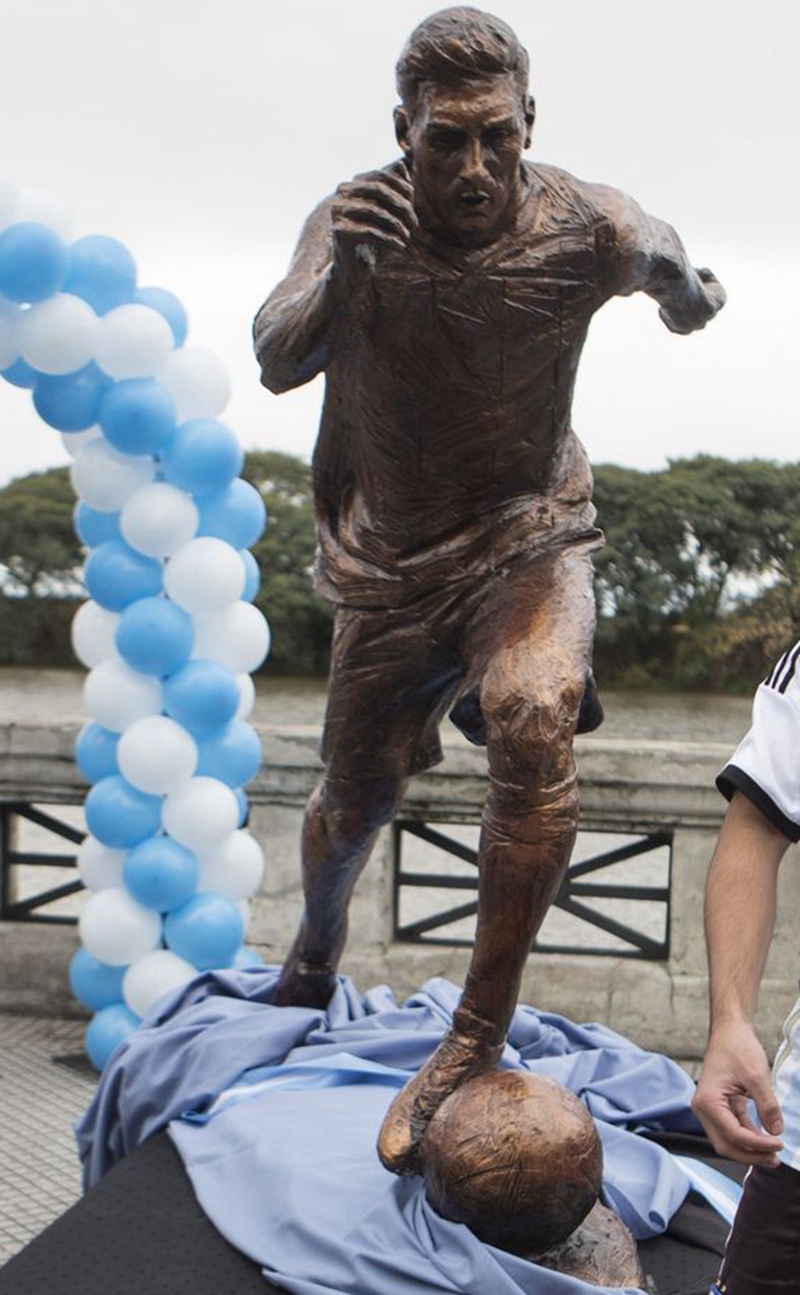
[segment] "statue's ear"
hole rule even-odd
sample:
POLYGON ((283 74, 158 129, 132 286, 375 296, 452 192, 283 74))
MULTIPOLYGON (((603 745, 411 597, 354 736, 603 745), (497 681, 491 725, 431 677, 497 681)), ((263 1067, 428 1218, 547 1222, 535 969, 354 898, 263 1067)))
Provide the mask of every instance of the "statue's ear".
POLYGON ((403 106, 399 105, 394 110, 394 117, 395 133, 398 144, 405 157, 409 158, 411 154, 410 133, 410 125, 407 112, 403 106))
POLYGON ((533 97, 529 95, 526 99, 525 104, 525 112, 526 132, 524 146, 526 149, 530 146, 535 119, 536 111, 535 101, 533 97))

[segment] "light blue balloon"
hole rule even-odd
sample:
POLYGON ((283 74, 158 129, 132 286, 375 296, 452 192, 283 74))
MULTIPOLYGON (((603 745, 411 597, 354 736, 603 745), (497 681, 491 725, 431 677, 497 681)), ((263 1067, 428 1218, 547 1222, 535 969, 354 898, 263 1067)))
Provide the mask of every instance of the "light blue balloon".
POLYGON ((133 378, 115 382, 104 394, 99 408, 98 421, 109 442, 121 453, 132 455, 149 455, 162 451, 174 435, 177 427, 175 402, 167 389, 152 378, 133 378))
POLYGON ((145 556, 132 549, 122 540, 108 540, 100 544, 89 554, 84 569, 84 581, 90 597, 102 607, 113 612, 120 612, 135 600, 159 594, 163 586, 163 567, 160 561, 145 556))
POLYGON ((117 750, 120 734, 111 731, 91 720, 83 726, 78 735, 75 745, 75 756, 76 762, 86 781, 92 784, 119 773, 117 750))
POLYGON ((97 422, 102 398, 112 381, 92 363, 75 373, 61 376, 36 375, 33 393, 33 402, 39 416, 50 426, 61 432, 72 433, 86 430, 97 422))
POLYGON ((188 662, 194 642, 194 631, 192 617, 175 603, 165 598, 144 597, 131 602, 122 612, 116 631, 116 646, 123 659, 134 669, 144 674, 160 677, 172 674, 188 662))
POLYGON ((103 844, 113 849, 131 849, 157 832, 161 821, 162 798, 144 793, 135 788, 122 775, 114 775, 104 779, 91 788, 85 802, 85 815, 89 832, 103 844))
POLYGON ((42 375, 20 357, 9 366, 2 371, 2 377, 11 384, 21 388, 33 389, 42 375))
POLYGON ((185 341, 188 331, 188 320, 186 312, 181 302, 172 292, 160 287, 153 286, 136 289, 133 299, 135 303, 145 305, 159 312, 169 324, 173 334, 175 348, 181 347, 185 341))
POLYGON ((108 1006, 97 1012, 86 1030, 85 1041, 86 1052, 92 1065, 99 1071, 103 1070, 116 1048, 138 1028, 140 1020, 123 1002, 108 1006))
POLYGON ((199 744, 199 759, 197 773, 218 779, 232 788, 244 786, 256 775, 261 763, 261 742, 254 728, 242 720, 235 719, 221 731, 199 744))
POLYGON ((0 293, 15 302, 36 303, 44 300, 60 290, 67 276, 68 262, 68 250, 65 241, 49 226, 33 221, 22 221, 7 227, 0 235, 0 293))
POLYGON ((199 874, 199 863, 194 853, 167 836, 154 836, 133 848, 126 856, 123 866, 123 879, 132 896, 145 907, 161 912, 168 912, 185 903, 195 891, 199 874))
POLYGON ((120 514, 101 512, 80 501, 75 507, 73 515, 74 527, 79 538, 86 547, 93 548, 109 540, 121 541, 120 514))
POLYGON ((241 549, 240 554, 245 567, 246 577, 245 586, 242 596, 244 601, 252 602, 258 593, 261 585, 261 573, 258 563, 252 553, 246 549, 241 549))
POLYGON ((243 918, 233 901, 215 893, 201 892, 166 916, 164 927, 167 946, 200 970, 229 966, 242 942, 244 931, 243 918))
POLYGON ((127 968, 123 966, 112 966, 97 959, 82 946, 75 951, 69 966, 69 982, 73 995, 89 1010, 96 1012, 122 1000, 122 981, 127 968))
POLYGON ((249 802, 247 796, 240 786, 233 789, 236 798, 239 811, 239 816, 237 822, 237 827, 242 828, 246 826, 249 818, 249 802))
POLYGON ((225 489, 199 500, 200 520, 198 535, 216 537, 224 540, 237 549, 249 549, 263 533, 267 520, 267 510, 260 492, 248 482, 237 476, 225 489))
POLYGON ((63 290, 87 301, 100 316, 116 307, 133 300, 136 282, 136 264, 129 250, 119 241, 103 235, 89 235, 75 241, 69 248, 67 269, 63 290))
POLYGON ((203 496, 217 493, 238 477, 244 462, 244 454, 234 434, 224 423, 212 418, 190 420, 182 424, 162 454, 162 466, 166 480, 193 495, 203 496))
POLYGON ((234 969, 263 968, 265 965, 262 957, 256 950, 243 944, 237 951, 231 964, 234 969))
POLYGON ((163 687, 163 700, 166 713, 197 737, 209 737, 234 718, 240 702, 240 693, 235 677, 229 669, 215 662, 204 660, 195 660, 188 663, 165 680, 163 687))

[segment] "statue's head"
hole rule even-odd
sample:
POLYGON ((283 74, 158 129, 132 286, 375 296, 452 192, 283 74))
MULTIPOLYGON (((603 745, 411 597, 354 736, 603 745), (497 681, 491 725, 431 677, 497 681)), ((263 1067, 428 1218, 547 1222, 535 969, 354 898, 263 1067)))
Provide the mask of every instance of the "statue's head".
POLYGON ((502 20, 471 7, 455 7, 432 15, 414 30, 397 64, 397 84, 402 104, 394 111, 397 138, 413 177, 416 205, 421 222, 447 241, 471 246, 492 242, 509 226, 521 197, 520 161, 523 150, 529 145, 534 116, 534 102, 528 94, 529 57, 512 30, 502 20))

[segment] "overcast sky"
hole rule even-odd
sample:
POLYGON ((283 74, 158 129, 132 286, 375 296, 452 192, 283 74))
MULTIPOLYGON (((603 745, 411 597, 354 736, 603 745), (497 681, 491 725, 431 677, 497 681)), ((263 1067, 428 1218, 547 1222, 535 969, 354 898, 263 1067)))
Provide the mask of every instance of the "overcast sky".
MULTIPOLYGON (((225 416, 246 448, 275 448, 310 456, 315 435, 322 381, 277 399, 260 388, 250 346, 250 320, 267 291, 282 275, 305 215, 340 180, 393 159, 394 62, 412 26, 438 6, 420 0, 139 0, 3 0, 0 164, 19 186, 50 188, 68 204, 76 235, 101 232, 125 241, 139 264, 139 284, 159 284, 177 293, 190 313, 190 342, 214 350, 230 369, 234 393, 225 416)), ((800 459, 798 406, 800 255, 798 243, 798 9, 787 0, 676 0, 660 5, 634 0, 498 0, 491 7, 511 24, 529 49, 539 114, 530 157, 558 164, 583 178, 616 185, 677 227, 696 266, 711 266, 728 288, 729 306, 705 332, 681 339, 666 332, 647 298, 613 302, 594 320, 579 380, 573 420, 594 461, 655 469, 671 458, 705 452, 736 458, 800 459)), ((37 421, 27 394, 0 384, 0 481, 68 461, 58 434, 37 421)))

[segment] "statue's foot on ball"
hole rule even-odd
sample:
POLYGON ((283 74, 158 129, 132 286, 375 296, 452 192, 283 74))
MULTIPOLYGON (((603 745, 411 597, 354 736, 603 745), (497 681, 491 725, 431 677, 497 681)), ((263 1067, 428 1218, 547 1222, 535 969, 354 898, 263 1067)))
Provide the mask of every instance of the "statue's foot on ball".
POLYGON ((330 967, 318 967, 299 961, 287 961, 282 970, 273 997, 274 1004, 278 1006, 292 1006, 319 1009, 326 1008, 336 988, 336 975, 330 967))
POLYGON ((447 1097, 464 1082, 491 1069, 500 1058, 504 1044, 489 1043, 485 1040, 450 1030, 434 1053, 419 1071, 394 1098, 381 1126, 377 1146, 379 1158, 386 1169, 402 1177, 422 1173, 421 1145, 430 1120, 447 1097))

